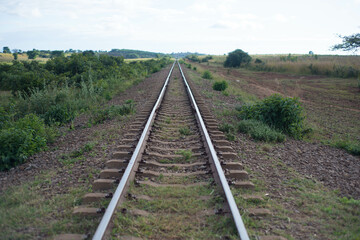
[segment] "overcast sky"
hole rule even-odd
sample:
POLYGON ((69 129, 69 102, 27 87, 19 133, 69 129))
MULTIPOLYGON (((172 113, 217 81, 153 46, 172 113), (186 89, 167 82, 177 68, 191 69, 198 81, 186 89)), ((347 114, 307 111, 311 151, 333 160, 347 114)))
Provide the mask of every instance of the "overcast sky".
POLYGON ((0 47, 6 46, 23 50, 34 49, 75 49, 110 50, 114 48, 135 49, 169 53, 176 52, 194 51, 212 54, 224 54, 239 48, 251 54, 290 53, 308 53, 311 49, 314 53, 323 54, 336 54, 341 52, 330 52, 329 47, 342 41, 335 34, 348 35, 360 32, 360 0, 264 0, 260 1, 254 0, 243 1, 239 0, 180 0, 176 1, 162 0, 0 0, 0 47))

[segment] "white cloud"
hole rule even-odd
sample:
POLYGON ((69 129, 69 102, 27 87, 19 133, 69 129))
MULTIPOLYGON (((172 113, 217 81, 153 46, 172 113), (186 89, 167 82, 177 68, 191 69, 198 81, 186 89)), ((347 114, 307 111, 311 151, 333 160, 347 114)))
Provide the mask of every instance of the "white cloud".
POLYGON ((37 8, 33 8, 35 9, 31 9, 30 15, 33 17, 41 17, 42 15, 39 9, 37 8))
POLYGON ((296 39, 300 39, 309 45, 311 49, 317 52, 310 44, 320 42, 315 39, 306 40, 302 39, 320 32, 324 38, 337 32, 345 35, 358 30, 357 25, 345 24, 349 22, 360 22, 358 8, 360 0, 350 0, 345 4, 334 2, 324 5, 321 0, 303 0, 303 2, 291 3, 285 0, 272 2, 263 0, 244 3, 237 0, 186 0, 180 1, 150 0, 0 0, 0 21, 3 25, 0 29, 0 34, 10 47, 25 49, 32 49, 36 43, 40 48, 51 48, 60 49, 66 43, 66 47, 101 49, 116 47, 130 47, 144 49, 156 48, 160 51, 171 51, 177 49, 187 50, 192 49, 213 52, 223 51, 227 52, 239 47, 249 52, 253 51, 260 52, 264 49, 271 52, 280 52, 285 44, 296 49, 300 47, 296 39), (308 14, 304 19, 304 12, 308 11, 311 4, 311 10, 317 14, 308 14))
POLYGON ((288 22, 288 18, 285 16, 281 14, 276 14, 274 17, 275 20, 279 22, 288 22))

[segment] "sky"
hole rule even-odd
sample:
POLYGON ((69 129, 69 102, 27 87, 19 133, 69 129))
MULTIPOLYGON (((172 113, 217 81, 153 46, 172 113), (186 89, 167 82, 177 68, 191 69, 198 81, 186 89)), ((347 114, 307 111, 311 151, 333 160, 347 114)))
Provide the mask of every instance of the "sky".
POLYGON ((75 49, 89 50, 134 49, 166 53, 177 52, 195 52, 222 55, 237 49, 241 49, 251 54, 285 54, 290 53, 305 54, 312 50, 315 54, 345 54, 340 51, 333 52, 329 50, 332 45, 342 42, 338 35, 349 35, 360 32, 360 0, 260 0, 180 0, 176 1, 162 0, 0 0, 0 48, 7 46, 11 49, 32 50, 30 49, 57 50, 75 49))

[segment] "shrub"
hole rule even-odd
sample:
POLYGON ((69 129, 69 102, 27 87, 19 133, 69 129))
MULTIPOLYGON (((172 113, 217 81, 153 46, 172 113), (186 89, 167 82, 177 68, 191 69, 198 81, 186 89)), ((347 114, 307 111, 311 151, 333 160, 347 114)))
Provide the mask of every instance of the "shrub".
POLYGON ((257 58, 256 57, 255 63, 258 64, 263 63, 263 61, 261 59, 257 58))
POLYGON ((210 71, 206 70, 205 70, 202 75, 202 78, 207 79, 213 79, 213 77, 210 71))
POLYGON ((46 127, 42 119, 33 114, 30 114, 20 119, 7 129, 2 129, 0 132, 0 171, 11 169, 10 168, 22 163, 30 156, 37 152, 38 152, 45 148, 48 139, 46 127))
POLYGON ((45 113, 43 118, 44 118, 46 124, 50 125, 56 123, 67 123, 71 121, 75 118, 76 114, 76 112, 71 110, 71 109, 63 105, 52 105, 49 110, 45 113))
POLYGON ((245 105, 240 108, 239 117, 242 119, 253 119, 258 120, 276 129, 286 133, 295 138, 301 139, 305 131, 304 126, 304 122, 303 109, 298 99, 299 98, 293 98, 283 97, 279 94, 275 94, 252 105, 245 105))
POLYGON ((224 67, 239 67, 243 64, 248 64, 251 60, 252 58, 245 52, 239 49, 229 53, 224 63, 224 67))
POLYGON ((0 129, 1 129, 5 128, 8 123, 10 120, 10 113, 9 115, 1 105, 0 108, 0 129))
POLYGON ((228 87, 228 83, 224 80, 225 81, 216 81, 213 85, 213 89, 217 91, 223 91, 228 87))
POLYGON ((269 126, 262 122, 255 120, 252 119, 248 120, 243 120, 239 122, 237 126, 237 130, 242 133, 249 134, 253 139, 257 141, 274 142, 284 142, 286 138, 285 139, 285 135, 269 127, 269 126))

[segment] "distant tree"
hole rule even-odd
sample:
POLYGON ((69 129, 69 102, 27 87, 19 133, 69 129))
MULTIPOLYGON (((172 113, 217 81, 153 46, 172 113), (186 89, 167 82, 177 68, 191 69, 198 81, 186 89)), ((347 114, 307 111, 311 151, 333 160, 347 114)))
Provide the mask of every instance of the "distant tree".
POLYGON ((129 53, 125 55, 125 58, 129 59, 133 59, 140 58, 140 56, 138 54, 134 53, 129 53))
POLYGON ((50 58, 51 56, 51 58, 64 56, 64 51, 60 50, 54 50, 56 51, 51 51, 50 58))
POLYGON ((34 59, 39 55, 39 51, 35 49, 31 50, 33 51, 27 51, 26 54, 27 54, 29 59, 34 59))
POLYGON ((95 56, 95 55, 94 51, 90 50, 87 50, 81 53, 83 54, 81 55, 86 56, 95 56))
POLYGON ((3 48, 3 53, 11 53, 10 49, 8 49, 10 48, 6 46, 4 47, 3 48))
POLYGON ((239 67, 243 64, 248 64, 251 60, 252 59, 247 53, 240 49, 236 49, 235 51, 229 53, 224 63, 224 67, 239 67))
POLYGON ((18 58, 18 53, 16 52, 13 53, 14 59, 15 60, 19 59, 18 58))
POLYGON ((341 37, 343 41, 341 44, 337 44, 333 46, 332 46, 331 50, 336 51, 334 50, 352 51, 356 52, 360 47, 360 33, 358 33, 348 36, 343 36, 339 35, 340 39, 341 37))

